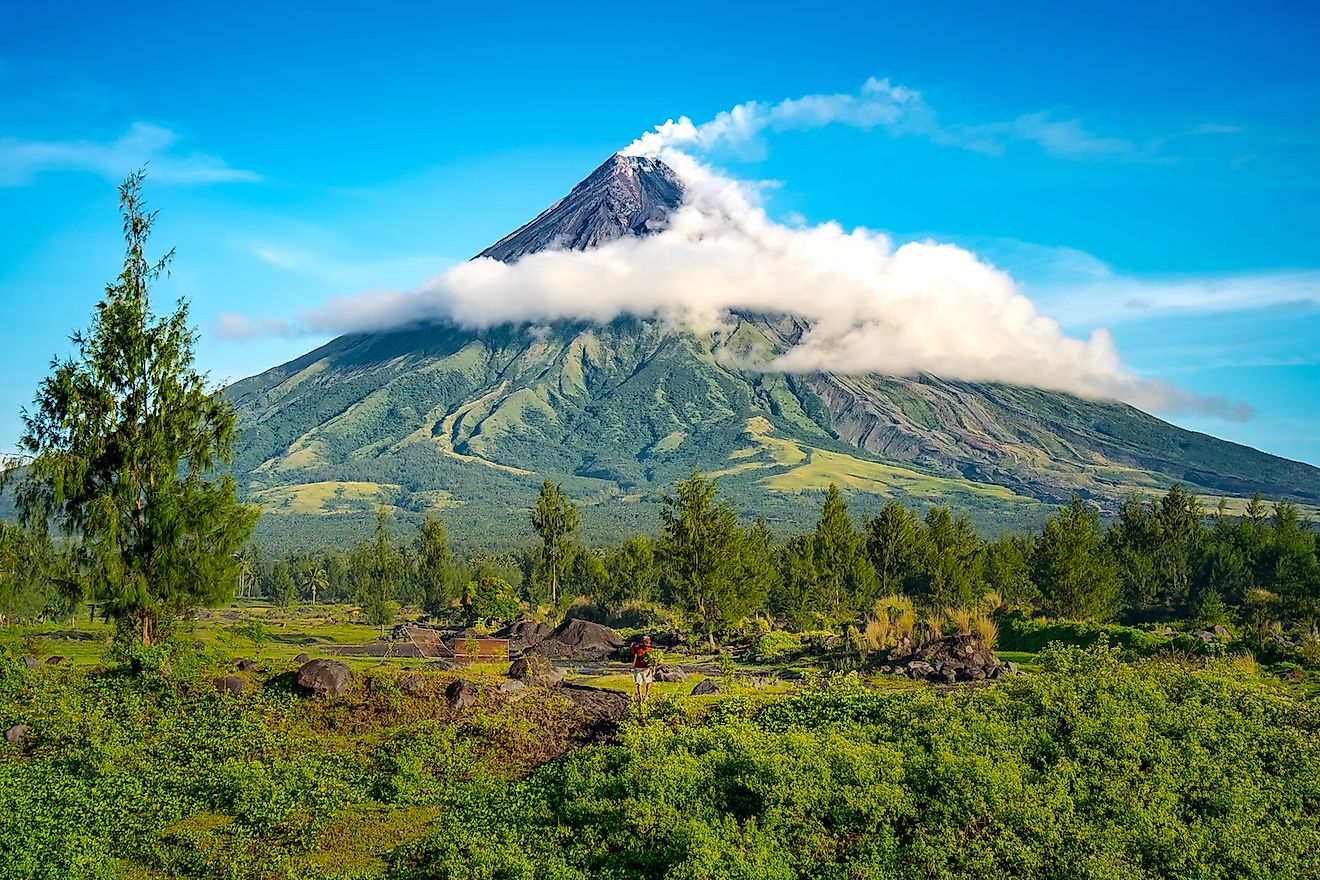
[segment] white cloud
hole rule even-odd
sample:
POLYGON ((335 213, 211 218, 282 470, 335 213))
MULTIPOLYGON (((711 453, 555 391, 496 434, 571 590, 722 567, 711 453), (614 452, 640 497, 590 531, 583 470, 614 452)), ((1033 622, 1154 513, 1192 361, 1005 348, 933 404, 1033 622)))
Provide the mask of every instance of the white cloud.
POLYGON ((1077 160, 1134 157, 1143 152, 1126 139, 1094 135, 1077 119, 1054 120, 1045 112, 1028 113, 1011 120, 969 125, 944 125, 919 91, 873 77, 867 80, 857 94, 810 95, 769 104, 754 101, 740 104, 699 125, 686 116, 660 124, 627 147, 624 154, 656 156, 667 148, 703 153, 718 148, 728 148, 749 159, 764 154, 763 134, 768 131, 809 130, 836 124, 866 130, 879 127, 894 135, 919 135, 941 144, 999 156, 1012 142, 1035 144, 1053 158, 1077 160))
POLYGON ((1320 270, 1306 269, 1214 274, 1142 276, 1126 274, 1093 255, 1075 249, 1046 247, 1020 242, 1000 242, 995 245, 1015 267, 1031 297, 1069 325, 1122 324, 1160 317, 1240 313, 1294 306, 1320 306, 1320 270))
POLYGON ((544 324, 565 319, 605 322, 621 315, 658 316, 699 331, 711 331, 726 321, 729 312, 795 314, 809 321, 812 327, 796 345, 772 362, 741 366, 766 371, 910 374, 923 371, 954 379, 1009 382, 1127 400, 1145 408, 1209 411, 1235 418, 1247 412, 1229 401, 1198 398, 1164 383, 1144 381, 1124 368, 1107 330, 1097 330, 1084 339, 1068 336, 1056 321, 1042 314, 1009 277, 960 247, 924 241, 895 246, 887 236, 864 229, 846 230, 837 224, 791 227, 772 222, 758 203, 757 188, 723 177, 680 151, 663 147, 662 156, 684 179, 687 199, 664 232, 647 237, 622 239, 589 251, 543 251, 509 264, 483 258, 456 265, 415 291, 378 290, 332 300, 289 321, 228 316, 217 330, 231 337, 264 333, 335 333, 377 330, 428 320, 451 321, 474 329, 508 323, 544 324))
POLYGON ((29 183, 41 172, 55 170, 72 170, 96 173, 113 182, 121 180, 130 172, 145 165, 152 181, 162 183, 194 184, 260 180, 255 172, 231 167, 220 158, 201 153, 180 153, 175 150, 180 137, 170 129, 137 121, 121 137, 106 143, 87 141, 40 141, 8 137, 0 138, 0 186, 17 186, 29 183))

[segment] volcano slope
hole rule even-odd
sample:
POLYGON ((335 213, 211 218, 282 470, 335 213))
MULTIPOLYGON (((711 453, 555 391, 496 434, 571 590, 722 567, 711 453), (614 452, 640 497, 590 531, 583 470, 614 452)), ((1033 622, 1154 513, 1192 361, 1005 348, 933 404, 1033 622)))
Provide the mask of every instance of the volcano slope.
MULTIPOLYGON (((608 323, 510 324, 477 331, 442 322, 342 336, 311 352, 225 389, 240 418, 234 469, 249 499, 263 505, 259 537, 273 547, 335 545, 364 534, 381 503, 410 523, 440 511, 456 544, 467 549, 504 549, 531 540, 526 512, 543 477, 562 482, 582 504, 586 537, 594 542, 657 528, 659 492, 695 469, 720 476, 723 493, 747 516, 763 515, 779 532, 813 523, 821 491, 833 481, 850 494, 854 510, 865 514, 892 497, 919 508, 938 503, 964 508, 983 531, 1032 526, 1075 492, 1110 508, 1127 493, 1160 493, 1175 482, 1206 496, 1287 498, 1309 506, 1320 504, 1320 470, 1174 426, 1128 405, 1015 386, 910 376, 766 373, 737 366, 783 352, 809 328, 793 316, 734 314, 720 331, 700 334, 656 320, 621 318, 608 323)), ((684 198, 682 181, 657 159, 614 156, 547 211, 479 255, 508 262, 545 249, 586 249, 625 236, 657 233, 684 198)))

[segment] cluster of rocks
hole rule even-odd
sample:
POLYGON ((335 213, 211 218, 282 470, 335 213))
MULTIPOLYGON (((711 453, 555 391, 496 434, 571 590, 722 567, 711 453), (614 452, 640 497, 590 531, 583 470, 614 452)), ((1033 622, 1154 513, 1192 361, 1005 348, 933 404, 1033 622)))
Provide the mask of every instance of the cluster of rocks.
POLYGON ((1232 640, 1232 637, 1228 630, 1223 625, 1218 624, 1207 630, 1195 631, 1192 635, 1209 644, 1221 641, 1227 642, 1232 640))
POLYGON ((1021 674, 1014 662, 1002 663, 976 635, 953 635, 928 643, 898 657, 892 657, 879 666, 879 672, 902 675, 914 680, 924 680, 942 684, 995 680, 1006 676, 1021 674))

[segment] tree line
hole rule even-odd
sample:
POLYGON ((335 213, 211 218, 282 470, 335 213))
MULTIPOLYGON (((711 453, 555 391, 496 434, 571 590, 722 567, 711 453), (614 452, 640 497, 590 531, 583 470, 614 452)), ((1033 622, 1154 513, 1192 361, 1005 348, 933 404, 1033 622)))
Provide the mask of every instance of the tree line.
POLYGON ((1199 621, 1208 626, 1231 619, 1293 623, 1313 635, 1320 631, 1320 568, 1315 531, 1292 503, 1251 500, 1242 515, 1230 515, 1225 504, 1207 513, 1198 498, 1176 484, 1161 497, 1127 499, 1107 524, 1097 507, 1078 497, 1048 518, 1040 531, 981 538, 964 514, 936 505, 921 514, 895 501, 874 515, 855 522, 837 486, 825 492, 815 529, 776 541, 764 519, 745 523, 718 493, 717 481, 696 472, 663 496, 658 536, 637 535, 613 546, 589 548, 579 540, 577 507, 559 486, 546 480, 528 519, 538 543, 507 555, 457 559, 449 549, 443 523, 433 515, 410 542, 390 536, 388 515, 382 509, 374 537, 346 550, 269 559, 253 546, 243 551, 240 569, 255 572, 254 587, 276 602, 356 602, 373 623, 388 624, 402 605, 418 606, 437 619, 470 621, 515 613, 506 598, 551 614, 567 612, 623 623, 658 607, 675 611, 706 640, 752 615, 764 615, 793 630, 835 629, 863 619, 880 600, 902 596, 923 609, 993 608, 1081 621, 1199 621), (492 614, 481 590, 505 593, 502 614, 492 614))

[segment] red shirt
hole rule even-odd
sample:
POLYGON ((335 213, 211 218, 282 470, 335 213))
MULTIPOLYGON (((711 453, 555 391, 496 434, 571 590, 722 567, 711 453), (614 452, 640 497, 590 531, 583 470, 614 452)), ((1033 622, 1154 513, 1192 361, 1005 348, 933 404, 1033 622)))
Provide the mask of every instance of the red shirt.
POLYGON ((633 644, 632 649, 634 660, 633 664, 634 668, 645 668, 646 664, 644 660, 645 655, 653 650, 653 646, 640 644, 633 644))

